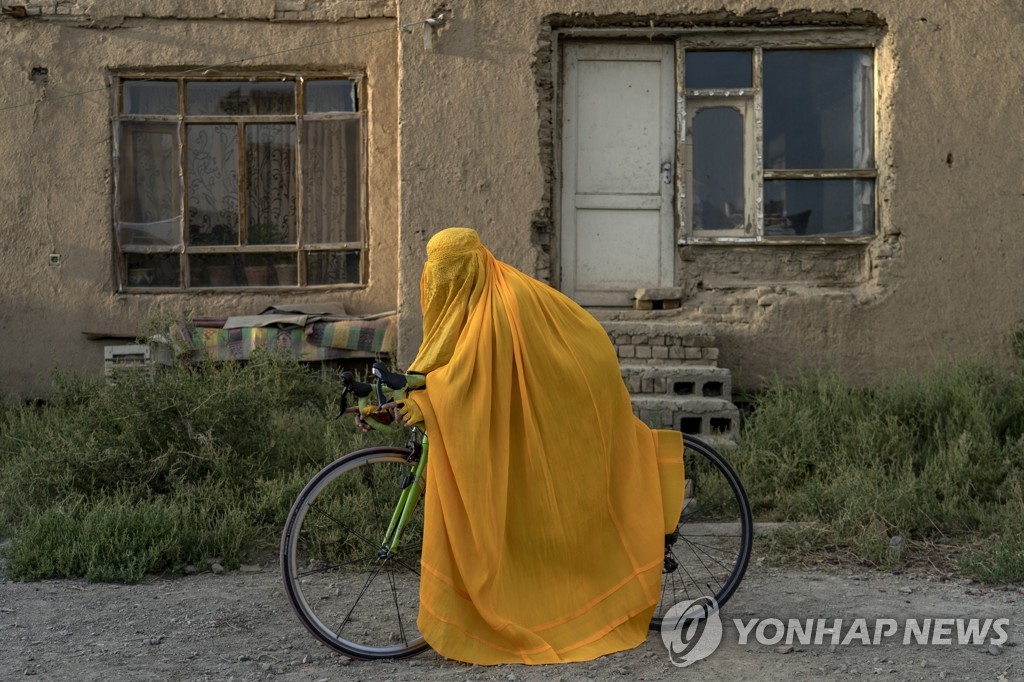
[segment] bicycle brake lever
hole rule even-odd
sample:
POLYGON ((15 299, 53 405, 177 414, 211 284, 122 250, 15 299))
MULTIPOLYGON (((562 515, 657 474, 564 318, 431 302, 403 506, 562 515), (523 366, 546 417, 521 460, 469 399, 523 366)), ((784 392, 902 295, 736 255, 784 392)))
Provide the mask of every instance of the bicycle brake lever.
POLYGON ((378 403, 378 408, 377 412, 380 412, 383 405, 386 404, 387 400, 383 392, 383 380, 378 377, 375 384, 376 392, 378 403))
POLYGON ((378 405, 382 405, 388 402, 383 392, 383 386, 385 385, 394 390, 402 389, 406 384, 406 379, 404 375, 396 374, 388 371, 387 366, 381 362, 376 362, 372 368, 372 373, 376 378, 376 388, 378 401, 378 405))
POLYGON ((349 387, 346 386, 343 390, 339 399, 338 407, 338 411, 334 418, 339 419, 344 415, 347 408, 347 396, 350 391, 349 387))

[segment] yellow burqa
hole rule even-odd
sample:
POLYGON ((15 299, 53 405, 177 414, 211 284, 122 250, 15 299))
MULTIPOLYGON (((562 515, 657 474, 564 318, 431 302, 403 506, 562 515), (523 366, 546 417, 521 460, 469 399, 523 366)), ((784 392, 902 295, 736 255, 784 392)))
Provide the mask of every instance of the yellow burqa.
POLYGON ((481 664, 585 661, 644 642, 653 609, 659 600, 666 529, 674 528, 682 503, 682 444, 679 432, 653 431, 634 417, 613 346, 599 323, 566 296, 495 259, 470 228, 449 228, 430 239, 421 284, 425 339, 411 368, 427 374, 427 390, 409 394, 422 413, 429 442, 418 628, 432 647, 446 657, 481 664))

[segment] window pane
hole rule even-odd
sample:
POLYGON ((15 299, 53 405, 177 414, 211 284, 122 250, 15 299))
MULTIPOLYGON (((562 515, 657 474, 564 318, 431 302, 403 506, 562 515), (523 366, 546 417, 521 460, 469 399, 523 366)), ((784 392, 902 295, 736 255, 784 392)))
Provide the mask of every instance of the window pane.
POLYGON ((313 80, 305 82, 305 107, 307 113, 340 112, 357 112, 356 91, 353 80, 345 79, 333 79, 331 80, 313 80))
POLYGON ((176 115, 178 111, 178 87, 176 81, 124 81, 122 85, 122 112, 129 114, 162 115, 176 115))
POLYGON ((290 115, 295 113, 295 85, 294 81, 236 82, 211 81, 213 82, 190 82, 186 84, 187 114, 192 115, 290 115))
POLYGON ((178 179, 179 151, 177 127, 174 123, 140 122, 121 122, 118 144, 118 187, 120 202, 119 221, 137 223, 151 223, 180 218, 180 183, 178 179))
POLYGON ((304 240, 306 244, 356 241, 360 240, 361 192, 362 177, 360 153, 361 147, 361 121, 357 119, 305 121, 303 129, 303 200, 304 240))
POLYGON ((296 203, 295 198, 295 124, 246 125, 246 143, 248 195, 248 244, 271 244, 294 243, 296 239, 295 234, 296 203))
POLYGON ((187 141, 188 164, 186 182, 188 197, 188 217, 190 228, 190 243, 194 245, 238 244, 238 182, 237 159, 237 127, 233 125, 188 125, 187 141))
POLYGON ((802 235, 871 235, 874 230, 874 184, 872 180, 837 179, 819 180, 802 180, 789 180, 766 181, 764 186, 765 208, 765 232, 767 236, 802 235))
POLYGON ((311 252, 307 254, 307 280, 309 284, 323 284, 356 283, 361 282, 360 271, 360 254, 357 250, 349 252, 311 252))
POLYGON ((705 107, 696 113, 693 123, 693 210, 694 230, 727 230, 742 229, 745 221, 744 165, 744 125, 743 116, 735 107, 705 107))
POLYGON ((245 283, 244 274, 240 257, 235 255, 221 254, 202 254, 198 255, 191 255, 189 259, 191 286, 196 287, 229 287, 240 286, 245 283))
POLYGON ((782 168, 812 169, 817 168, 868 168, 873 166, 873 102, 872 51, 865 49, 833 50, 764 51, 764 166, 769 169, 782 168))
POLYGON ((178 254, 154 254, 126 253, 125 260, 127 279, 127 286, 132 288, 151 287, 180 287, 180 260, 178 254))
POLYGON ((685 55, 685 87, 689 89, 708 88, 752 88, 752 51, 687 51, 685 55))

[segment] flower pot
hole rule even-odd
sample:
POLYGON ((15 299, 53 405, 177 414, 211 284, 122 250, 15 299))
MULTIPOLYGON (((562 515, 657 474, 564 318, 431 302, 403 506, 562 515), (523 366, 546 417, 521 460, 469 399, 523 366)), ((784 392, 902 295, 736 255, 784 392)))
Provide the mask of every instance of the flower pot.
POLYGON ((269 281, 269 274, 270 270, 267 265, 258 265, 254 266, 245 266, 244 269, 247 285, 251 286, 266 286, 269 281))
POLYGON ((232 265, 211 265, 206 269, 210 286, 232 286, 235 284, 234 277, 234 269, 232 265))
POLYGON ((276 276, 278 285, 283 286, 293 286, 297 284, 297 266, 294 264, 276 264, 275 267, 276 276))

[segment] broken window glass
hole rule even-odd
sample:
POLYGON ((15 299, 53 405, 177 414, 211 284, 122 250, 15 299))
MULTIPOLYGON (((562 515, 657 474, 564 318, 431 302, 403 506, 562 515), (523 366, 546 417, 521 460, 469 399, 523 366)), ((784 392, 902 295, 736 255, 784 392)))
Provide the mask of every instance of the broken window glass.
POLYGON ((307 113, 340 112, 352 112, 357 111, 356 100, 356 90, 352 79, 306 80, 305 89, 305 104, 307 113))

